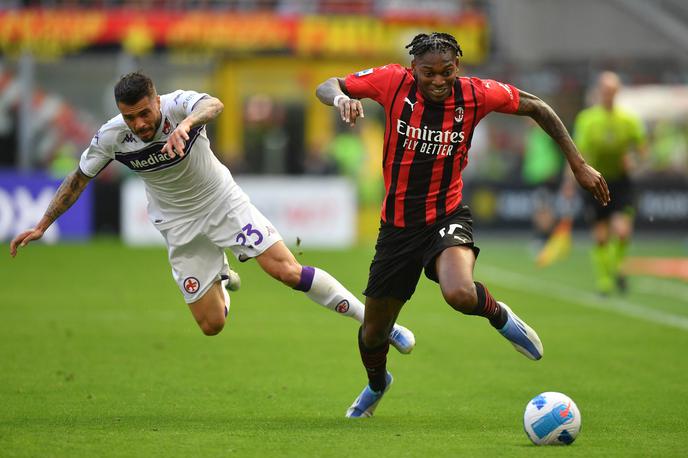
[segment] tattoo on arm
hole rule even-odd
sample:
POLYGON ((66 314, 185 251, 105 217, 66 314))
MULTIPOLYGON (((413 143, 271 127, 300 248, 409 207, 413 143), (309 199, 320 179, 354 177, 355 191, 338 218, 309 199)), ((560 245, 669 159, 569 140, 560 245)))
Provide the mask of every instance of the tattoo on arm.
POLYGON ((559 146, 564 153, 569 163, 576 162, 582 159, 568 131, 559 117, 553 109, 547 104, 537 97, 524 91, 520 91, 520 99, 519 106, 515 114, 531 117, 559 146))
POLYGON ((191 113, 187 117, 191 122, 193 127, 210 122, 218 116, 223 110, 224 106, 220 100, 213 97, 209 98, 203 99, 198 102, 191 113))
POLYGON ((78 169, 65 178, 59 187, 49 205, 45 213, 41 222, 47 228, 51 224, 74 204, 81 194, 90 180, 90 178, 85 175, 78 169))

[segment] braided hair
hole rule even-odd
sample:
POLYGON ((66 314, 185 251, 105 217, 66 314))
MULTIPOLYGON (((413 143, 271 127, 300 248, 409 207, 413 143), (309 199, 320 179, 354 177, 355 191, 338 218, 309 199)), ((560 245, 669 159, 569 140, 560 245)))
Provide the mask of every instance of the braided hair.
POLYGON ((448 33, 436 32, 432 32, 430 35, 426 34, 419 34, 414 37, 410 44, 406 45, 405 48, 410 48, 409 53, 415 57, 422 55, 430 51, 439 52, 452 51, 458 56, 462 56, 462 51, 455 37, 448 33))

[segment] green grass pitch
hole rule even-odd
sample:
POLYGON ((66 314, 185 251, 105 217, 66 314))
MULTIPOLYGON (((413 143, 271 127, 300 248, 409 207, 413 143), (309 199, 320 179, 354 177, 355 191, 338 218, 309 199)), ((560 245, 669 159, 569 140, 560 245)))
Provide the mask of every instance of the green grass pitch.
MULTIPOLYGON (((107 239, 81 245, 30 245, 14 260, 4 253, 0 260, 0 456, 64 457, 315 456, 393 456, 398 457, 517 456, 685 456, 688 445, 688 282, 635 276, 628 296, 601 299, 591 293, 592 280, 584 241, 578 241, 570 258, 542 271, 534 266, 526 239, 485 238, 475 273, 498 299, 505 301, 541 335, 546 354, 540 363, 525 359, 482 319, 458 315, 443 303, 438 287, 423 277, 415 296, 405 307, 399 320, 416 332, 417 348, 407 357, 390 350, 389 365, 396 381, 371 420, 347 420, 343 413, 367 381, 358 358, 355 322, 331 313, 264 275, 254 261, 235 266, 242 276, 243 289, 233 295, 228 325, 218 337, 205 337, 196 326, 171 277, 163 248, 132 249, 107 239), (582 432, 571 447, 533 447, 523 432, 522 414, 528 399, 543 391, 561 391, 575 399, 582 413, 582 432)), ((364 288, 372 247, 337 252, 305 250, 298 260, 325 268, 357 294, 364 288)), ((630 254, 654 256, 688 256, 686 239, 655 241, 638 239, 630 254)))

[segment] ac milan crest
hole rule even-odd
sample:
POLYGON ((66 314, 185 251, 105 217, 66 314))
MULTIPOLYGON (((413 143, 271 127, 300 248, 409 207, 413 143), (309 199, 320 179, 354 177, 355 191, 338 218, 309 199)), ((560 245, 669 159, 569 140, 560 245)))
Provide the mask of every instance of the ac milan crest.
POLYGON ((455 114, 454 118, 456 122, 460 122, 463 120, 464 114, 464 108, 462 107, 457 107, 455 110, 455 114))
POLYGON ((188 277, 184 280, 183 285, 184 289, 187 293, 192 294, 198 291, 200 284, 198 280, 194 277, 188 277))

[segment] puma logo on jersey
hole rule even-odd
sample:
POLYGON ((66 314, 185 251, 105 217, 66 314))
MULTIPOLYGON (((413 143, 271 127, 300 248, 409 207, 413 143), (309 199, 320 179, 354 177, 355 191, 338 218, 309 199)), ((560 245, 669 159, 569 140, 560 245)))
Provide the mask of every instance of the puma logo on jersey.
MULTIPOLYGON (((513 93, 511 89, 508 85, 501 82, 495 81, 496 84, 507 92, 511 100, 512 99, 513 101, 513 93)), ((484 84, 484 85, 486 89, 492 89, 491 83, 493 82, 487 80, 484 84)))
POLYGON ((513 95, 512 91, 509 87, 509 86, 503 83, 499 82, 498 81, 498 85, 504 89, 509 95, 511 100, 512 99, 513 101, 513 95))
POLYGON ((412 102, 407 98, 409 97, 405 97, 404 100, 404 102, 409 104, 411 108, 411 111, 413 111, 414 107, 417 102, 412 102))

